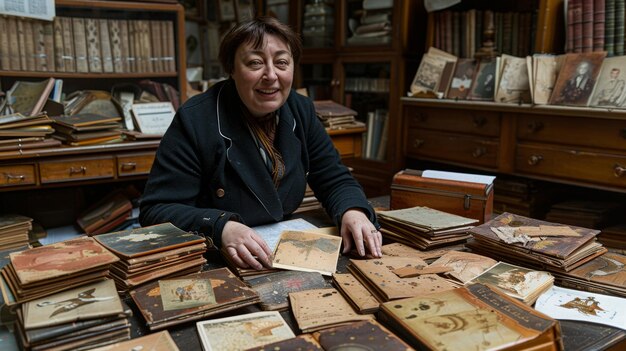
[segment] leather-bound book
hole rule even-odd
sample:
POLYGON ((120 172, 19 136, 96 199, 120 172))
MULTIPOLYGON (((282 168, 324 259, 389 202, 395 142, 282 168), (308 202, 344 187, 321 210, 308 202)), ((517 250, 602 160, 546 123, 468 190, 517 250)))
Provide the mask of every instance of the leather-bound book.
POLYGON ((325 280, 321 274, 317 272, 306 272, 285 270, 287 271, 279 271, 250 278, 245 281, 252 289, 258 293, 261 300, 259 306, 264 310, 287 310, 289 306, 289 302, 288 297, 289 293, 303 290, 325 288, 326 284, 325 280))
POLYGON ((84 211, 77 219, 77 223, 87 234, 91 235, 98 231, 102 227, 112 222, 115 222, 117 218, 125 214, 127 217, 132 209, 132 205, 128 197, 121 193, 117 192, 100 200, 84 211))
POLYGON ((313 334, 324 350, 338 350, 344 347, 359 350, 406 351, 412 349, 408 344, 386 328, 374 320, 357 322, 342 326, 324 329, 313 334))
POLYGON ((441 350, 500 349, 513 350, 563 350, 561 335, 558 322, 526 305, 505 295, 497 290, 482 284, 473 284, 449 291, 423 295, 382 304, 377 319, 396 333, 416 349, 441 350))

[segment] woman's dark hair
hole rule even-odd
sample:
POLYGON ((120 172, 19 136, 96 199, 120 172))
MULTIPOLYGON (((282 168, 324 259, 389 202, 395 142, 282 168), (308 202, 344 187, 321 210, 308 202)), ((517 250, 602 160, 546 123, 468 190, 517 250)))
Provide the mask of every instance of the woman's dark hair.
POLYGON ((219 54, 219 59, 222 66, 227 74, 232 74, 234 70, 235 55, 238 48, 243 44, 251 43, 254 49, 259 49, 264 43, 265 35, 275 35, 286 43, 291 51, 292 56, 294 61, 294 65, 298 65, 302 50, 301 42, 299 37, 288 25, 284 24, 272 17, 263 16, 248 20, 241 23, 227 32, 220 45, 219 54))

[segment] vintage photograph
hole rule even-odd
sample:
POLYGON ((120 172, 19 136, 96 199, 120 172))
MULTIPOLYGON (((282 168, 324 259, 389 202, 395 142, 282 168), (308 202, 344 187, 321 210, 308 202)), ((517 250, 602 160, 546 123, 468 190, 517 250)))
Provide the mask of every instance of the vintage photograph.
POLYGON ((342 237, 338 236, 302 231, 283 231, 274 252, 272 264, 274 268, 278 268, 307 271, 314 271, 329 276, 336 271, 342 237))
POLYGON ((604 59, 607 52, 591 52, 587 53, 568 54, 561 68, 552 94, 550 100, 550 104, 578 106, 587 106, 590 98, 604 59))
POLYGON ((167 311, 172 310, 189 308, 211 304, 215 304, 216 300, 210 279, 165 279, 159 281, 159 287, 162 301, 163 309, 167 311))

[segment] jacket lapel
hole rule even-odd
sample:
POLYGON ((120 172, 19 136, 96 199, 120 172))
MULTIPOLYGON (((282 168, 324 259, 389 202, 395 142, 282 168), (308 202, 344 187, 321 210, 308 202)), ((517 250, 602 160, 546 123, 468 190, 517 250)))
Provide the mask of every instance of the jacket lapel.
POLYGON ((242 103, 238 96, 233 81, 226 81, 219 97, 219 109, 218 122, 222 136, 231 141, 229 146, 227 142, 227 158, 230 164, 272 218, 277 221, 283 219, 283 212, 281 202, 275 189, 271 177, 262 160, 256 145, 245 124, 240 108, 242 103))

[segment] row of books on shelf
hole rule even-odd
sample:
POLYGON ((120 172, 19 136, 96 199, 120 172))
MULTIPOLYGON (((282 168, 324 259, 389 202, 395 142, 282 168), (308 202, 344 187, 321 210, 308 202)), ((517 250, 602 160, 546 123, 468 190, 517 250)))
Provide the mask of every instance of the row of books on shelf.
POLYGON ((450 99, 461 99, 510 103, 532 103, 538 105, 564 105, 584 107, 624 108, 626 101, 625 76, 626 72, 626 56, 606 57, 606 51, 556 55, 546 54, 536 54, 524 57, 517 57, 504 54, 493 59, 479 60, 460 58, 432 47, 423 57, 412 83, 409 96, 427 96, 450 99))
POLYGON ((566 35, 565 52, 572 53, 599 51, 606 51, 609 57, 614 56, 624 55, 624 39, 625 4, 624 0, 568 0, 564 2, 565 10, 565 31, 566 35))
POLYGON ((176 72, 176 56, 174 22, 165 20, 136 20, 71 17, 56 16, 53 22, 10 16, 0 16, 0 69, 16 71, 70 72, 89 73, 141 73, 160 72, 171 73, 176 72))
POLYGON ((506 213, 478 226, 475 220, 425 207, 378 211, 386 240, 381 258, 346 257, 346 273, 337 273, 342 239, 336 228, 317 228, 301 218, 271 224, 259 231, 273 250, 273 270, 258 271, 229 267, 202 270, 202 256, 208 249, 205 238, 164 223, 148 227, 75 238, 39 247, 11 251, 0 273, 2 299, 17 310, 16 333, 21 346, 28 350, 54 346, 92 347, 130 340, 127 301, 135 305, 141 319, 155 336, 163 329, 194 322, 203 348, 244 350, 287 349, 303 344, 321 351, 346 342, 383 350, 429 349, 440 350, 475 348, 522 349, 579 350, 607 347, 626 338, 626 287, 624 281, 626 256, 608 253, 595 243, 595 230, 526 218, 506 213), (471 235, 469 253, 458 241, 448 242, 444 239, 462 232, 471 235), (435 245, 426 250, 415 248, 413 238, 436 239, 435 245), (288 325, 280 312, 290 311, 295 325, 288 325), (581 333, 589 337, 578 345, 573 339, 581 333), (250 312, 255 304, 262 312, 250 312), (405 245, 394 239, 405 238, 405 245), (219 315, 230 310, 230 316, 219 315), (276 237, 271 245, 268 237, 276 237), (271 328, 271 333, 259 331, 271 328))
MULTIPOLYGON (((460 57, 473 57, 483 44, 483 37, 485 29, 485 10, 471 9, 466 11, 443 10, 433 13, 434 25, 433 46, 460 57)), ((533 51, 537 16, 536 12, 491 12, 494 29, 493 39, 496 47, 501 53, 516 56, 527 55, 533 51)))

